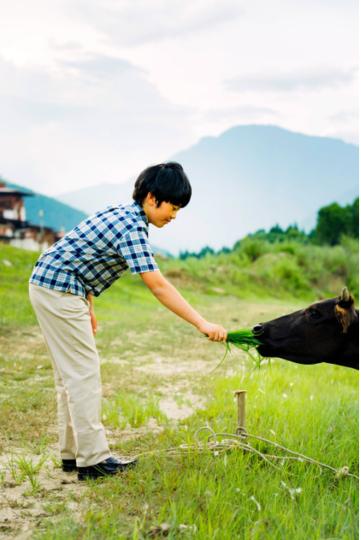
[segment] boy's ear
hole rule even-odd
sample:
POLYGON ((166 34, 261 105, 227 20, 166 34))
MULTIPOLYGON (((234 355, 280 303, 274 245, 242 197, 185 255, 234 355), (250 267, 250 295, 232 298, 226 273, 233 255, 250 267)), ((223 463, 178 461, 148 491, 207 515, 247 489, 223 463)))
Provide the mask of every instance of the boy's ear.
POLYGON ((149 191, 144 201, 149 202, 147 203, 151 205, 149 206, 153 206, 158 208, 161 205, 155 196, 155 195, 150 192, 149 191))
POLYGON ((149 191, 144 200, 144 202, 148 203, 151 206, 157 206, 157 201, 155 196, 150 192, 149 191))

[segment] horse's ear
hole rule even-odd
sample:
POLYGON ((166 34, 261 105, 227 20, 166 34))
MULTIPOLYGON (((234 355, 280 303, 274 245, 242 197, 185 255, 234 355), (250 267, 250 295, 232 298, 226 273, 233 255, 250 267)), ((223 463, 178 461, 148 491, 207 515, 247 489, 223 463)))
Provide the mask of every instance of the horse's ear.
POLYGON ((350 307, 354 306, 354 299, 348 290, 345 286, 342 290, 340 295, 337 300, 337 304, 346 309, 350 307))
POLYGON ((342 327, 343 333, 347 333, 347 331, 350 325, 356 318, 356 313, 354 307, 354 300, 352 296, 346 287, 342 289, 341 294, 337 300, 335 307, 335 312, 336 316, 342 327))

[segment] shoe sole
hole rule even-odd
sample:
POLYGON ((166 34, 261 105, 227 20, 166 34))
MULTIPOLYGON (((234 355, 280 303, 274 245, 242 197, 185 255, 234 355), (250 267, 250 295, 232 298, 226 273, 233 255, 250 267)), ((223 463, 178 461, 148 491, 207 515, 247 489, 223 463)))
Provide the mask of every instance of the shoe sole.
POLYGON ((95 480, 100 478, 113 477, 118 475, 121 471, 118 471, 114 473, 101 473, 97 474, 91 473, 85 473, 79 474, 78 472, 78 480, 80 481, 91 480, 95 480))
POLYGON ((78 468, 78 480, 82 481, 89 479, 94 479, 115 476, 127 470, 132 468, 136 465, 136 461, 128 463, 125 463, 121 466, 117 467, 113 472, 107 472, 102 469, 96 469, 94 465, 90 468, 78 468))

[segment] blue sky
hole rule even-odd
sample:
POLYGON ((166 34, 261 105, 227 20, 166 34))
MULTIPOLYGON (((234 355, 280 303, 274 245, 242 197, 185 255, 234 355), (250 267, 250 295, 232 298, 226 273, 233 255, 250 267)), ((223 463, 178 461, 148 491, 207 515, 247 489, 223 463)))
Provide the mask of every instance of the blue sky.
POLYGON ((357 142, 357 2, 349 0, 246 0, 181 0, 34 0, 30 2, 1 0, 0 39, 0 113, 2 120, 0 174, 11 180, 51 195, 105 182, 124 182, 152 163, 156 163, 193 144, 203 136, 216 135, 236 124, 273 124, 304 133, 337 137, 349 142, 357 142))

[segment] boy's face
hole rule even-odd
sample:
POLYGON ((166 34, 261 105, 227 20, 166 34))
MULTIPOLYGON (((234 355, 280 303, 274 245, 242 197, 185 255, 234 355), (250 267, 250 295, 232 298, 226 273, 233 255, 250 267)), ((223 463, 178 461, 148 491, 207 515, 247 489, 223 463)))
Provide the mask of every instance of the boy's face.
POLYGON ((143 203, 143 209, 147 216, 149 222, 155 226, 161 228, 165 225, 167 225, 170 221, 175 219, 180 207, 168 202, 163 201, 158 207, 157 202, 154 196, 149 192, 143 203))

